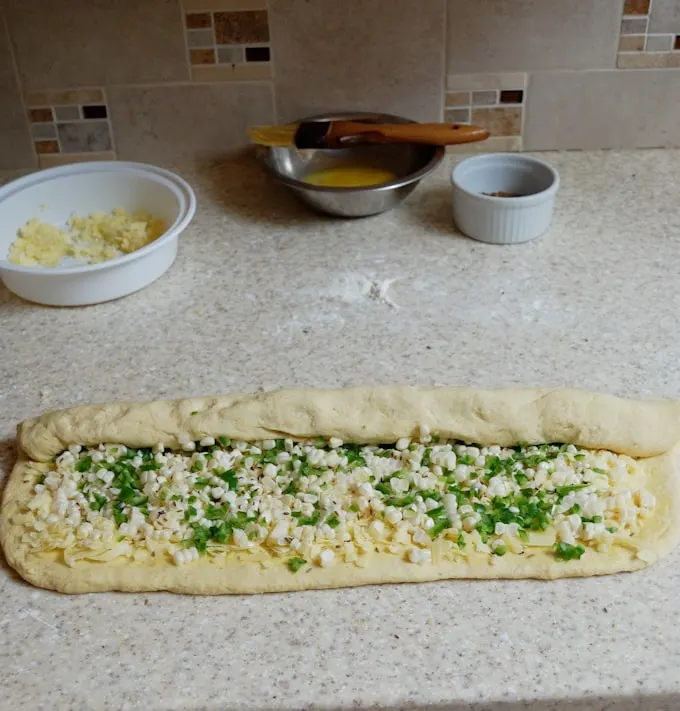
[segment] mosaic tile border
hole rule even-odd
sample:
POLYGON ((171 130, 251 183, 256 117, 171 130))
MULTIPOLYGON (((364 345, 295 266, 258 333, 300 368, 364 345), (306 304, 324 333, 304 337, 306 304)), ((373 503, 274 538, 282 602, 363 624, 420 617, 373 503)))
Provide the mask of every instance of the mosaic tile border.
POLYGON ((186 40, 193 81, 232 81, 265 80, 271 78, 271 55, 268 12, 264 0, 185 0, 183 5, 186 40))
POLYGON ((680 67, 680 35, 671 32, 667 33, 649 32, 649 24, 654 0, 626 0, 621 24, 617 62, 617 68, 669 68, 680 67))
POLYGON ((488 129, 491 133, 491 137, 483 143, 457 147, 451 152, 461 152, 514 151, 521 150, 524 118, 524 106, 527 94, 527 75, 523 73, 448 75, 444 100, 444 120, 448 122, 479 125, 488 129))
POLYGON ((45 162, 44 156, 107 154, 114 152, 113 135, 105 92, 100 87, 76 90, 28 92, 25 97, 28 118, 34 150, 42 167, 45 162))

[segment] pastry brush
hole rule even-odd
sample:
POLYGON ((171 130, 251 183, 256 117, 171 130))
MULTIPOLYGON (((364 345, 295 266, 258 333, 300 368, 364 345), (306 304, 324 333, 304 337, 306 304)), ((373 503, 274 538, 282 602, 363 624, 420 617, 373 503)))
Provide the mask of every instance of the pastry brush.
POLYGON ((446 146, 481 141, 489 137, 489 132, 482 127, 455 123, 371 123, 359 121, 346 121, 317 120, 284 126, 260 126, 249 129, 249 134, 253 143, 271 147, 294 146, 300 149, 316 149, 339 148, 351 145, 364 144, 408 143, 446 146))

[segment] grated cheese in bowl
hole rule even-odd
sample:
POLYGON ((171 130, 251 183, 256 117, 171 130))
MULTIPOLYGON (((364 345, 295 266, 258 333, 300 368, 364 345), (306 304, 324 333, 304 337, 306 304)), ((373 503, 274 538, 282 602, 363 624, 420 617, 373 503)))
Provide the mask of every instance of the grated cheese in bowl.
POLYGON ((63 261, 70 258, 81 264, 93 264, 109 260, 137 250, 151 243, 163 234, 166 228, 164 221, 153 217, 146 213, 131 215, 121 208, 116 208, 110 213, 96 212, 84 217, 73 216, 68 222, 67 230, 43 223, 36 218, 30 219, 18 232, 17 238, 10 247, 8 261, 23 266, 59 267, 63 261))

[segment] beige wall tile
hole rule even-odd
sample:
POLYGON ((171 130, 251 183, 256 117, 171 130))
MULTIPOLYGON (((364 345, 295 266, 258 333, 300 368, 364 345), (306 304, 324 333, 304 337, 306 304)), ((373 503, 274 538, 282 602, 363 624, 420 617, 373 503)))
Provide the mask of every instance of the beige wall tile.
POLYGON ((464 74, 460 75, 452 74, 447 75, 446 80, 446 85, 449 90, 456 91, 497 90, 518 90, 525 89, 527 84, 527 74, 523 72, 509 73, 480 73, 464 74))
POLYGON ((25 94, 26 105, 30 107, 69 105, 76 104, 97 104, 105 102, 103 90, 96 88, 84 89, 60 91, 30 91, 25 94))
POLYGON ((680 2, 677 0, 654 0, 652 4, 649 23, 649 32, 680 34, 680 2))
POLYGON ((469 106, 471 103, 471 92, 447 92, 445 98, 445 106, 450 107, 469 106))
POLYGON ((27 168, 35 166, 36 162, 31 141, 28 122, 24 108, 18 83, 6 28, 0 6, 0 169, 8 169, 27 168))
POLYGON ((269 21, 275 68, 276 97, 279 120, 289 120, 316 113, 335 110, 385 111, 420 120, 439 120, 442 114, 443 95, 444 0, 341 0, 269 0, 269 21))
POLYGON ((481 106, 488 106, 498 104, 498 93, 495 91, 486 91, 476 91, 472 92, 472 105, 481 106))
POLYGON ((623 0, 495 0, 448 0, 447 68, 449 73, 497 71, 501 70, 514 71, 570 68, 598 68, 615 66, 623 0))
POLYGON ((465 107, 463 108, 446 108, 444 111, 444 121, 448 123, 461 123, 470 124, 470 107, 465 107))
POLYGON ((634 35, 645 34, 647 31, 648 17, 633 17, 623 19, 621 23, 621 35, 634 35))
POLYGON ((680 93, 680 72, 656 71, 614 71, 585 72, 548 72, 531 75, 524 129, 524 147, 528 150, 540 150, 557 148, 574 149, 680 146, 680 104, 676 101, 680 93))
POLYGON ((659 52, 659 51, 664 52, 672 50, 675 38, 673 35, 648 35, 646 38, 645 49, 646 51, 659 52))
POLYGON ((505 152, 517 152, 522 150, 522 138, 519 136, 497 136, 488 138, 486 141, 450 146, 447 147, 446 152, 453 154, 482 153, 505 152))
POLYGON ((42 169, 69 164, 86 162, 114 160, 117 159, 115 153, 111 151, 106 152, 77 154, 45 154, 39 156, 39 167, 42 169))
POLYGON ((178 0, 117 0, 69 0, 67 6, 53 0, 5 0, 10 32, 15 47, 18 65, 25 89, 31 90, 104 85, 122 83, 189 79, 185 44, 182 16, 178 0))
POLYGON ((239 150, 248 145, 247 129, 251 124, 273 123, 271 87, 267 84, 222 83, 218 84, 142 87, 138 88, 116 87, 108 90, 109 108, 118 159, 166 163, 191 162, 214 159, 239 150))
POLYGON ((642 53, 624 53, 619 55, 617 66, 622 69, 651 69, 674 68, 680 67, 680 53, 640 52, 642 53))
POLYGON ((622 35, 620 38, 619 47, 619 51, 641 51, 644 49, 645 41, 645 35, 622 35))
POLYGON ((507 106, 495 108, 472 108, 471 121, 472 124, 481 126, 489 130, 492 136, 518 136, 522 134, 522 107, 507 106))
POLYGON ((271 64, 260 64, 224 65, 212 65, 196 66, 192 67, 192 79, 196 82, 242 82, 263 81, 271 78, 271 64))
POLYGON ((266 0, 182 0, 183 7, 186 12, 207 11, 255 10, 266 9, 266 0))

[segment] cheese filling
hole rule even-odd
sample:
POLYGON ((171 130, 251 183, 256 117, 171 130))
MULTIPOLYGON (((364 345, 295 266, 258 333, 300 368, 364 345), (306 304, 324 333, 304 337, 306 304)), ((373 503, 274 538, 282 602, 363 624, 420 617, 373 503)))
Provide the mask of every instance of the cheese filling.
POLYGON ((161 444, 152 449, 131 449, 116 443, 88 449, 74 444, 53 460, 48 471, 36 475, 33 494, 19 517, 24 529, 22 540, 33 552, 58 552, 69 566, 80 560, 110 561, 122 556, 140 560, 167 557, 179 565, 189 564, 203 555, 255 560, 266 566, 283 562, 293 574, 309 565, 327 567, 342 562, 366 566, 370 552, 391 553, 416 565, 481 556, 519 555, 533 547, 547 548, 559 560, 579 559, 586 551, 604 552, 614 545, 630 545, 657 502, 644 487, 645 473, 639 462, 627 456, 564 445, 483 447, 440 440, 421 426, 419 437, 381 446, 346 444, 336 438, 297 442, 287 439, 244 442, 208 437, 196 442, 186 440, 180 451, 165 451, 161 444))
POLYGON ((151 243, 165 232, 165 223, 145 213, 130 215, 120 207, 109 213, 93 213, 85 217, 75 216, 69 219, 67 231, 50 224, 42 223, 36 218, 30 219, 17 233, 17 238, 11 246, 8 257, 9 262, 24 266, 60 267, 64 265, 64 260, 69 258, 83 264, 91 264, 106 261, 137 250, 151 243))

